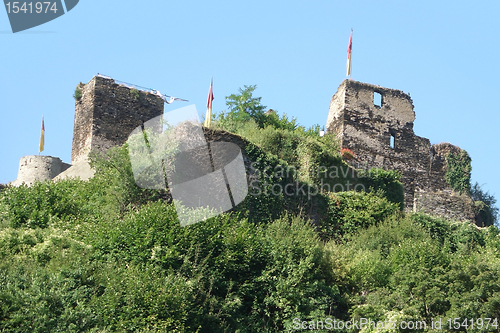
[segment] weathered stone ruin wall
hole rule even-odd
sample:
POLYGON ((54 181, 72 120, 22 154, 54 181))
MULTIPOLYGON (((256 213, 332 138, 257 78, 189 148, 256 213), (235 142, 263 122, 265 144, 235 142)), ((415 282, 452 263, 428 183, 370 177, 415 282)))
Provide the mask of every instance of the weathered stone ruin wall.
POLYGON ((341 148, 349 148, 357 155, 352 164, 365 168, 370 168, 374 167, 401 171, 405 197, 405 204, 406 210, 430 211, 445 216, 451 216, 456 219, 470 219, 469 201, 463 202, 462 197, 450 197, 452 192, 445 180, 446 168, 445 156, 449 152, 457 153, 461 149, 450 144, 431 145, 428 139, 415 135, 413 128, 415 117, 414 107, 410 96, 399 90, 391 89, 350 80, 345 80, 332 98, 327 123, 327 132, 336 133, 340 141, 341 148), (374 94, 380 94, 381 100, 379 106, 374 101, 374 94), (434 205, 432 198, 435 192, 436 201, 434 205))
POLYGON ((104 152, 111 147, 121 145, 125 143, 129 135, 136 127, 153 118, 163 114, 164 103, 161 98, 153 94, 131 89, 121 85, 116 84, 114 80, 100 76, 96 76, 85 85, 80 85, 76 88, 81 89, 81 98, 75 102, 75 119, 71 162, 73 165, 86 160, 90 151, 104 152))
POLYGON ((53 179, 56 176, 70 167, 70 165, 61 161, 60 158, 49 156, 30 155, 32 156, 25 156, 20 159, 19 169, 17 179, 10 184, 14 186, 19 186, 24 183, 29 186, 33 184, 36 181, 41 181, 53 179))
POLYGON ((450 186, 446 183, 445 176, 447 168, 446 157, 449 153, 456 155, 460 154, 462 150, 460 148, 449 143, 439 143, 431 146, 431 150, 430 154, 431 158, 431 166, 429 174, 430 182, 429 187, 436 191, 448 190, 450 186))
POLYGON ((465 194, 460 194, 454 191, 447 190, 445 191, 438 191, 434 192, 428 191, 420 191, 415 194, 415 204, 414 211, 435 215, 448 219, 457 220, 465 220, 475 222, 474 204, 473 200, 465 194))

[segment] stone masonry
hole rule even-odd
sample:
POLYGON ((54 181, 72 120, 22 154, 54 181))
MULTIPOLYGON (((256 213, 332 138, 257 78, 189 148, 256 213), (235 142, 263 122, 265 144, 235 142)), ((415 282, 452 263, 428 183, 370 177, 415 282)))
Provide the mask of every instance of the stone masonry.
POLYGON ((70 167, 70 165, 61 161, 59 158, 50 156, 30 155, 32 156, 23 156, 20 161, 17 179, 10 184, 14 186, 19 186, 24 183, 28 186, 32 185, 36 181, 41 181, 53 179, 53 178, 70 167))
POLYGON ((111 147, 121 145, 125 143, 130 133, 136 128, 152 118, 163 115, 164 103, 161 98, 153 94, 140 91, 116 84, 115 80, 97 75, 86 84, 76 86, 81 92, 81 98, 75 102, 75 116, 71 164, 74 165, 82 161, 86 160, 90 151, 104 152, 111 147))
POLYGON ((327 132, 335 133, 339 139, 341 148, 350 148, 357 156, 353 162, 354 166, 370 168, 374 167, 401 171, 405 197, 405 206, 407 211, 421 211, 459 220, 474 220, 471 198, 454 193, 445 181, 446 167, 445 155, 449 152, 458 153, 461 149, 448 143, 432 145, 428 139, 415 135, 413 128, 415 117, 414 107, 410 96, 401 91, 345 79, 331 100, 327 123, 327 132))

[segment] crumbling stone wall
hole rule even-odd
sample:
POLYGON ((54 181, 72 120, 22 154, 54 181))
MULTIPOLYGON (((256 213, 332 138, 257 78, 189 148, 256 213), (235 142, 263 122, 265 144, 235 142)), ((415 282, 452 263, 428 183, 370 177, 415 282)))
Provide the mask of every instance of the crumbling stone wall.
POLYGON ((475 221, 474 201, 471 198, 464 194, 460 194, 457 192, 449 190, 439 191, 433 192, 429 191, 425 192, 426 191, 417 192, 415 196, 415 204, 414 211, 421 212, 433 215, 437 215, 452 220, 460 220, 475 221))
POLYGON ((446 182, 444 177, 447 171, 446 156, 450 153, 454 155, 460 155, 462 150, 460 148, 449 143, 440 143, 431 146, 431 160, 430 179, 431 183, 430 186, 433 190, 438 191, 449 189, 449 186, 446 182))
POLYGON ((460 148, 447 143, 431 145, 428 139, 415 135, 413 128, 415 117, 413 102, 410 96, 399 90, 385 88, 378 86, 346 79, 341 85, 331 100, 327 123, 327 132, 335 133, 339 139, 341 148, 350 148, 356 155, 356 159, 351 163, 358 167, 369 168, 374 167, 401 171, 405 197, 405 204, 406 210, 433 212, 445 216, 453 216, 453 218, 470 220, 472 208, 469 201, 460 196, 453 196, 452 191, 445 180, 446 166, 445 156, 449 152, 459 152, 460 148), (380 103, 374 99, 376 94, 380 94, 380 103))
POLYGON ((129 135, 136 127, 153 118, 163 114, 164 106, 163 100, 157 96, 150 93, 134 90, 124 86, 116 84, 114 80, 100 76, 95 76, 86 85, 81 84, 76 87, 81 90, 81 98, 75 102, 75 117, 71 163, 73 165, 86 160, 90 151, 104 152, 111 147, 121 145, 125 143, 129 135))

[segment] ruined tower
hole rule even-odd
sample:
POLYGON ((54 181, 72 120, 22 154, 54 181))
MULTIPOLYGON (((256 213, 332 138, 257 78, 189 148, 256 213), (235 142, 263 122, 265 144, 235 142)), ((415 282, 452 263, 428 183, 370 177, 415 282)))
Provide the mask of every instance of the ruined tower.
POLYGON ((111 147, 125 144, 129 134, 136 128, 152 118, 163 115, 164 103, 161 98, 153 94, 141 91, 117 84, 113 79, 99 75, 97 75, 86 84, 80 84, 76 87, 81 97, 76 100, 75 107, 75 114, 71 164, 74 165, 86 160, 90 151, 104 152, 111 147))
POLYGON ((406 210, 433 212, 440 211, 442 216, 459 219, 474 220, 474 215, 468 199, 454 192, 445 181, 446 165, 445 157, 448 152, 458 152, 462 149, 447 143, 431 146, 429 139, 415 135, 413 128, 415 117, 414 107, 411 97, 402 91, 350 80, 344 80, 331 100, 327 123, 327 132, 335 133, 339 139, 341 148, 350 148, 356 155, 355 166, 367 168, 379 168, 401 171, 406 210))
POLYGON ((148 92, 141 91, 122 83, 118 84, 111 78, 100 75, 96 75, 86 84, 80 83, 75 92, 75 113, 71 165, 64 163, 58 158, 47 156, 26 156, 21 158, 18 177, 12 184, 18 186, 24 183, 30 185, 36 181, 40 181, 53 179, 57 180, 76 177, 86 180, 93 176, 94 172, 88 162, 88 156, 91 151, 104 153, 111 147, 123 145, 132 131, 137 127, 153 118, 163 115, 164 103, 162 99, 156 95, 148 92))
POLYGON ((37 181, 43 181, 52 179, 70 167, 70 165, 61 161, 59 158, 50 156, 30 155, 32 156, 23 156, 20 160, 17 179, 10 184, 14 186, 19 186, 24 183, 28 186, 33 185, 37 181))

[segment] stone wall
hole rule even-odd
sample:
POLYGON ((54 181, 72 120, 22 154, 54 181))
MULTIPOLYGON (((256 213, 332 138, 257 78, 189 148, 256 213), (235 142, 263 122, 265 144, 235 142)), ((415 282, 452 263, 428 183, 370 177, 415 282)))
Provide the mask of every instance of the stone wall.
POLYGON ((475 221, 474 203, 472 199, 466 195, 461 195, 454 191, 446 190, 447 191, 425 192, 424 191, 416 193, 415 198, 415 204, 414 211, 440 216, 447 219, 456 220, 460 220, 475 221))
POLYGON ((408 211, 414 210, 425 211, 443 212, 443 216, 451 215, 459 219, 470 219, 470 208, 465 209, 464 213, 460 215, 458 201, 451 197, 447 200, 443 199, 453 193, 445 181, 446 167, 445 155, 449 152, 457 153, 461 149, 448 143, 431 145, 428 139, 415 135, 413 128, 415 117, 413 102, 409 95, 399 90, 390 89, 346 79, 341 85, 331 100, 327 123, 327 132, 335 133, 339 139, 341 148, 349 148, 356 154, 356 158, 351 164, 370 168, 374 167, 401 171, 405 197, 405 206, 408 211), (440 198, 437 205, 430 205, 431 197, 440 198), (380 101, 375 100, 375 95, 379 95, 380 101), (433 208, 443 206, 443 210, 433 208), (453 210, 455 213, 445 213, 453 210))
POLYGON ((134 129, 150 119, 163 114, 164 106, 163 100, 157 96, 149 93, 131 89, 122 85, 116 84, 114 80, 100 76, 95 76, 86 85, 81 84, 77 86, 81 91, 81 98, 75 102, 75 117, 71 163, 76 164, 86 160, 90 151, 104 152, 111 147, 121 145, 125 143, 129 135, 134 129))
POLYGON ((70 165, 62 162, 59 158, 50 156, 30 155, 32 156, 25 156, 20 159, 19 169, 17 179, 10 184, 14 186, 19 186, 24 183, 29 186, 33 184, 36 180, 41 181, 53 179, 53 178, 70 167, 70 165))

